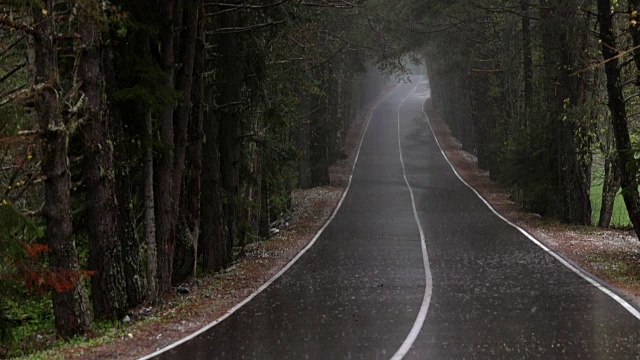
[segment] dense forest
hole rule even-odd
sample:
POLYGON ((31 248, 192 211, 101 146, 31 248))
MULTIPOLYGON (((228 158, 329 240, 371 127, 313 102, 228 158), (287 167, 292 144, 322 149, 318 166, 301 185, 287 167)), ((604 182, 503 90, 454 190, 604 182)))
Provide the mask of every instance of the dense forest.
POLYGON ((509 1, 442 2, 439 7, 425 2, 415 5, 415 12, 430 20, 429 25, 415 27, 430 39, 424 51, 433 91, 433 103, 443 115, 452 132, 461 142, 464 149, 477 155, 480 167, 489 171, 491 177, 509 188, 513 199, 531 211, 569 223, 610 227, 615 209, 629 219, 615 225, 632 226, 640 233, 637 156, 640 72, 640 30, 636 21, 638 1, 595 1, 547 0, 537 2, 509 1))
POLYGON ((265 0, 213 2, 209 0, 0 0, 0 287, 0 326, 3 342, 9 342, 24 298, 49 298, 56 331, 63 339, 83 333, 92 321, 121 319, 131 307, 159 301, 187 278, 224 269, 242 256, 245 245, 268 238, 270 227, 290 210, 292 189, 326 185, 329 181, 328 167, 342 156, 345 134, 358 110, 379 95, 391 75, 406 76, 411 59, 423 59, 433 93, 430 105, 441 114, 466 151, 476 154, 481 167, 511 191, 514 200, 533 212, 569 223, 610 227, 615 210, 628 215, 629 223, 640 235, 640 195, 638 191, 638 156, 640 101, 640 30, 637 24, 640 1, 514 0, 367 0, 265 0), (621 196, 625 206, 616 207, 616 199, 621 196))
POLYGON ((24 1, 0 1, 0 110, 1 152, 0 263, 2 326, 5 342, 22 299, 50 294, 57 333, 64 338, 83 333, 92 320, 119 319, 142 302, 155 303, 190 276, 221 270, 242 256, 244 245, 268 237, 270 225, 288 213, 292 189, 325 185, 329 182, 328 166, 341 157, 344 136, 357 110, 377 95, 387 79, 374 70, 374 65, 402 70, 401 51, 361 30, 373 26, 361 12, 361 2, 331 1, 228 2, 220 3, 193 0, 127 1, 68 0, 24 1))

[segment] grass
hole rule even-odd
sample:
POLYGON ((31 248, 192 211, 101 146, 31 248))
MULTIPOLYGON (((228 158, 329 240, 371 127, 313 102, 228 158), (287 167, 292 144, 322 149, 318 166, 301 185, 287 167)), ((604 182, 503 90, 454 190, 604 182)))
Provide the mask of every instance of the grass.
POLYGON ((597 252, 591 255, 590 258, 591 264, 603 273, 609 278, 616 282, 629 286, 638 286, 640 279, 640 255, 633 252, 607 250, 605 251, 597 252))
MULTIPOLYGON (((604 171, 602 166, 598 166, 597 162, 594 161, 592 172, 592 183, 590 195, 592 207, 592 224, 597 226, 600 216, 600 212, 602 204, 602 196, 604 176, 604 171)), ((619 189, 615 200, 611 223, 611 227, 623 228, 631 226, 629 216, 620 190, 619 189)))
POLYGON ((92 336, 77 336, 71 339, 65 340, 56 337, 52 314, 49 316, 34 316, 31 320, 27 321, 12 330, 14 339, 11 343, 7 344, 9 351, 4 355, 10 358, 19 357, 38 360, 41 359, 56 359, 64 357, 64 353, 73 353, 75 348, 91 346, 93 344, 98 344, 126 336, 128 330, 128 325, 120 323, 116 321, 97 321, 92 323, 87 330, 87 334, 92 336))

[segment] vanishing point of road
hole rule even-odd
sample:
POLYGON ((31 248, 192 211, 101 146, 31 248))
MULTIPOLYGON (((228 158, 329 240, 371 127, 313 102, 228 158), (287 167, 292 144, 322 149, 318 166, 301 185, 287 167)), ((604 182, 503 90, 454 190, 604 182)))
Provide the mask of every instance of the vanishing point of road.
POLYGON ((413 76, 413 83, 399 85, 374 107, 362 142, 349 189, 333 218, 303 255, 267 287, 225 319, 194 337, 152 356, 161 359, 479 359, 493 358, 640 359, 640 315, 637 310, 612 292, 499 217, 454 173, 433 135, 422 106, 430 91, 428 81, 413 76))

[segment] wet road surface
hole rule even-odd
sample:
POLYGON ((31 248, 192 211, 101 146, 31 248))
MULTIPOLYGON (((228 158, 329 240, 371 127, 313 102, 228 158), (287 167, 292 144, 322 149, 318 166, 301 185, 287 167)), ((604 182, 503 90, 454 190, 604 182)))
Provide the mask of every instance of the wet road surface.
POLYGON ((458 179, 441 153, 421 108, 430 91, 426 82, 414 76, 414 83, 400 85, 374 109, 361 149, 350 188, 335 217, 310 249, 286 272, 252 300, 215 326, 194 338, 157 355, 158 359, 398 359, 550 358, 585 359, 640 359, 640 320, 612 298, 588 282, 498 217, 468 188, 458 179), (424 253, 419 224, 424 231, 427 259, 424 253))

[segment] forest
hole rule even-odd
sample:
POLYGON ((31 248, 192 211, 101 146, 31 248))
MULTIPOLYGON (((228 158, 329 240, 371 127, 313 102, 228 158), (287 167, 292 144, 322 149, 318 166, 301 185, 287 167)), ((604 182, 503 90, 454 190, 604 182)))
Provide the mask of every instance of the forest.
POLYGON ((93 324, 122 319, 132 307, 160 302, 186 279, 215 273, 242 259, 246 244, 268 240, 272 224, 290 212, 292 190, 329 184, 328 166, 342 158, 345 135, 358 111, 379 95, 390 79, 404 81, 413 62, 426 70, 432 91, 432 103, 466 151, 476 155, 480 166, 511 193, 513 200, 531 212, 566 223, 589 226, 633 228, 640 235, 639 163, 640 127, 640 0, 498 0, 257 0, 216 2, 205 0, 0 0, 0 287, 0 355, 23 355, 12 350, 21 339, 14 330, 32 322, 54 329, 59 338, 68 339, 85 333, 93 324))

